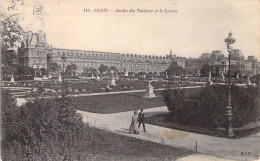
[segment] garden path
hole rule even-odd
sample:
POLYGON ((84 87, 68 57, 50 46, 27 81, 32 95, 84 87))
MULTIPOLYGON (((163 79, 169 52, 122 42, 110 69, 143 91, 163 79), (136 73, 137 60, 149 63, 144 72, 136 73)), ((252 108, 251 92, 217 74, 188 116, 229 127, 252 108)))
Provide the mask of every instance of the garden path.
MULTIPOLYGON (((197 141, 197 149, 198 153, 179 159, 180 161, 193 160, 229 160, 254 160, 259 159, 260 155, 260 132, 246 137, 234 139, 223 138, 194 133, 171 129, 150 124, 146 124, 147 132, 143 132, 141 127, 141 131, 139 135, 128 134, 128 130, 131 121, 132 111, 116 113, 108 114, 104 114, 92 113, 78 110, 80 111, 76 111, 81 114, 84 122, 90 123, 90 125, 119 134, 140 139, 154 142, 175 147, 184 148, 195 150, 195 146, 197 141), (246 151, 246 155, 240 155, 245 153, 246 151)), ((160 107, 145 109, 146 116, 150 116, 155 114, 164 113, 168 112, 166 105, 162 107, 160 107)))

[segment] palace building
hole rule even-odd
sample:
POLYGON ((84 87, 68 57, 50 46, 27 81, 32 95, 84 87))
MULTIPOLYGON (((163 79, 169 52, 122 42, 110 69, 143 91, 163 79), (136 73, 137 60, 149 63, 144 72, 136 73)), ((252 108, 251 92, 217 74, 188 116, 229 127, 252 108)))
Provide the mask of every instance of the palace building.
MULTIPOLYGON (((91 67, 97 69, 99 68, 101 64, 105 65, 109 67, 114 66, 120 71, 137 72, 157 72, 155 73, 163 72, 167 69, 171 62, 175 59, 179 60, 184 59, 179 57, 177 59, 176 55, 172 55, 172 51, 170 51, 170 54, 165 56, 144 55, 132 54, 126 54, 106 52, 93 51, 81 50, 75 50, 67 49, 53 48, 47 43, 46 38, 46 34, 41 31, 37 33, 33 33, 30 31, 24 34, 24 41, 21 46, 18 50, 18 60, 20 64, 28 65, 36 70, 43 68, 47 69, 48 63, 55 62, 61 66, 62 66, 62 59, 63 53, 66 57, 65 66, 73 63, 77 65, 78 69, 78 73, 82 73, 85 67, 91 67)), ((183 63, 179 62, 183 67, 183 63)))
MULTIPOLYGON (((124 71, 137 73, 140 72, 147 72, 157 73, 164 72, 168 68, 172 61, 176 61, 178 65, 186 69, 186 74, 198 74, 204 64, 208 64, 212 66, 212 73, 218 75, 222 73, 227 73, 228 69, 228 58, 219 50, 215 50, 211 52, 202 53, 200 58, 190 58, 180 57, 173 55, 171 49, 169 55, 161 56, 148 55, 128 54, 93 51, 81 50, 77 50, 54 48, 46 42, 46 34, 41 31, 34 33, 30 31, 24 34, 24 40, 18 50, 18 63, 20 64, 27 65, 35 69, 35 71, 39 70, 43 68, 47 69, 48 63, 55 62, 60 66, 60 71, 62 71, 62 60, 61 58, 64 54, 66 58, 65 67, 70 64, 76 64, 78 69, 77 73, 82 73, 85 68, 90 68, 98 69, 102 64, 109 67, 113 66, 117 68, 120 72, 124 71)), ((260 66, 258 60, 253 56, 248 56, 247 61, 240 50, 234 49, 231 55, 231 64, 238 66, 242 75, 251 75, 258 74, 260 66)))

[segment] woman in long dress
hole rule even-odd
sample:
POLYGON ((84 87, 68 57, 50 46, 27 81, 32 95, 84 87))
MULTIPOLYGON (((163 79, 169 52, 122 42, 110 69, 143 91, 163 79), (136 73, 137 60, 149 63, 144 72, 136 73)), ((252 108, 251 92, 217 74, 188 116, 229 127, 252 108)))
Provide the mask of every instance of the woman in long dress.
POLYGON ((137 116, 138 113, 136 109, 134 112, 134 115, 132 117, 132 121, 129 129, 129 133, 132 134, 139 134, 139 131, 137 126, 138 120, 138 114, 137 116))

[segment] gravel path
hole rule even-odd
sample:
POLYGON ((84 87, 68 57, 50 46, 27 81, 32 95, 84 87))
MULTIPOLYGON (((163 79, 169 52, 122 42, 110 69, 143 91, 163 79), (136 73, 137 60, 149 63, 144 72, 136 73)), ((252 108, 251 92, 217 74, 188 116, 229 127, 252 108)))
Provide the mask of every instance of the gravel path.
MULTIPOLYGON (((138 135, 128 134, 128 130, 131 122, 132 111, 109 114, 103 114, 93 113, 82 111, 78 111, 78 113, 82 114, 84 122, 88 122, 92 126, 117 133, 123 135, 140 139, 154 142, 175 147, 180 147, 195 150, 195 146, 197 141, 197 149, 199 153, 186 157, 180 159, 183 160, 221 160, 225 160, 229 159, 238 160, 254 160, 259 159, 260 149, 260 132, 246 137, 235 139, 222 138, 211 136, 176 130, 158 126, 146 124, 147 133, 143 132, 142 125, 140 128, 140 134, 138 135), (241 155, 241 152, 248 153, 245 155, 241 155)), ((145 109, 146 116, 152 115, 160 113, 167 113, 168 111, 166 106, 147 109, 145 109)))

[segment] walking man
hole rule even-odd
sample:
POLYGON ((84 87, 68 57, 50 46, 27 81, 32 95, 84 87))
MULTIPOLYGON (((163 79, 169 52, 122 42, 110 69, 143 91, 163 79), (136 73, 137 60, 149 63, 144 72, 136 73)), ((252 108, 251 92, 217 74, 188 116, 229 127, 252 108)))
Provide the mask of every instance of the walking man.
POLYGON ((144 132, 146 132, 145 127, 145 118, 144 113, 142 108, 141 111, 138 115, 138 120, 139 122, 138 127, 139 129, 142 122, 144 132))

